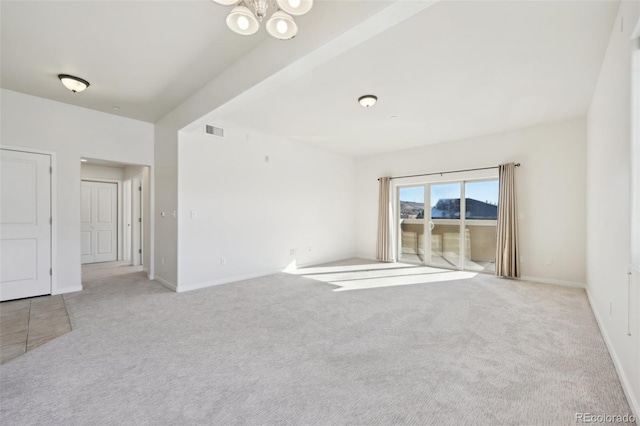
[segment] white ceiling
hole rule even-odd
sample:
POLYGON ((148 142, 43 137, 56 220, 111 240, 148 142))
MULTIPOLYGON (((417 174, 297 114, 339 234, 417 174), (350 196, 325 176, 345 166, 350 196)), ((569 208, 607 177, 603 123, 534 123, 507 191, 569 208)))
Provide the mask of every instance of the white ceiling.
MULTIPOLYGON (((289 43, 294 46, 296 40, 284 42, 273 39, 263 30, 250 37, 237 35, 226 28, 225 19, 230 9, 207 0, 155 1, 47 1, 1 0, 1 87, 7 89, 145 121, 154 122, 175 108, 232 64, 262 43, 289 43), (75 94, 64 88, 56 77, 61 73, 75 75, 89 81, 91 85, 87 91, 75 94)), ((317 18, 316 31, 322 31, 321 19, 328 19, 341 4, 337 2, 323 1, 315 5, 313 12, 296 19, 300 27, 298 38, 308 37, 309 18, 317 18)), ((347 16, 366 16, 369 12, 383 6, 383 2, 351 1, 347 16)), ((349 22, 342 22, 343 29, 349 22)))
POLYGON ((188 1, 1 1, 1 87, 17 91, 153 123, 245 58, 263 58, 266 51, 278 55, 259 69, 243 70, 256 76, 246 87, 233 87, 234 92, 241 95, 206 116, 208 120, 236 123, 257 130, 293 138, 301 142, 353 156, 362 156, 497 132, 586 114, 619 1, 574 1, 444 1, 428 7, 432 2, 318 0, 309 14, 296 18, 301 31, 295 40, 283 42, 271 38, 262 30, 249 38, 229 32, 224 22, 228 9, 208 0, 188 1), (90 89, 73 95, 57 81, 57 73, 73 74, 91 81, 90 89), (366 93, 377 94, 380 103, 368 110, 359 107, 355 99, 366 93), (261 87, 255 81, 278 72, 286 77, 261 87), (363 32, 339 39, 353 28, 365 28, 363 32), (336 55, 326 55, 330 43, 336 55), (274 63, 290 65, 281 70, 274 63))
POLYGON ((351 156, 362 156, 487 134, 585 115, 589 104, 619 3, 610 1, 506 2, 453 1, 438 3, 267 94, 251 100, 235 111, 213 112, 208 118, 234 123, 268 133, 291 137, 306 143, 351 156), (369 109, 360 108, 356 98, 369 92, 379 97, 378 104, 369 109))
POLYGON ((254 38, 237 38, 224 27, 225 10, 211 2, 186 1, 1 1, 2 22, 1 35, 2 49, 1 84, 3 88, 146 121, 155 121, 187 98, 227 65, 255 46, 265 36, 261 33, 254 38), (74 94, 63 87, 56 78, 59 73, 75 75, 90 81, 91 87, 86 92, 74 94), (115 112, 112 106, 119 106, 121 111, 115 112))

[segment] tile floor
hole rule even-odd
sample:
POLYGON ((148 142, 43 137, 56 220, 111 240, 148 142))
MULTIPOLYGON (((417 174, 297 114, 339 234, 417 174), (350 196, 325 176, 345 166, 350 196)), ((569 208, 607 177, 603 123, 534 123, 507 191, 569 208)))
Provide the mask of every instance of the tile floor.
POLYGON ((71 326, 64 300, 61 294, 56 296, 45 296, 4 302, 0 303, 0 363, 4 363, 40 346, 70 331, 71 326))

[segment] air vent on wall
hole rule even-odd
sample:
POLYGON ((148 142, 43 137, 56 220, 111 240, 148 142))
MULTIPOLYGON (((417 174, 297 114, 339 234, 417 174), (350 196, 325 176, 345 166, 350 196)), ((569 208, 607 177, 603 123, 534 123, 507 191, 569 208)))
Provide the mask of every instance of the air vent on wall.
POLYGON ((224 137, 224 130, 221 128, 210 125, 206 125, 205 128, 205 133, 208 134, 220 137, 224 137))

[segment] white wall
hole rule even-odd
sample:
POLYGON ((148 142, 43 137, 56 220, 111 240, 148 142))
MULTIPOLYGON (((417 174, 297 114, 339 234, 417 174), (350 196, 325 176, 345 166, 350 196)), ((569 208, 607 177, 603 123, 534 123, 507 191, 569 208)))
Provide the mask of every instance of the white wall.
POLYGON ((588 114, 587 163, 587 261, 588 290, 592 306, 619 372, 630 403, 636 414, 640 415, 639 397, 640 393, 640 345, 638 321, 631 321, 632 333, 628 336, 629 312, 637 318, 639 305, 637 284, 631 291, 633 297, 629 299, 630 291, 628 277, 630 254, 630 163, 631 47, 630 36, 639 15, 639 2, 622 2, 610 39, 588 114), (624 19, 624 29, 620 28, 621 19, 624 19))
POLYGON ((284 139, 223 125, 226 137, 220 138, 199 134, 181 133, 179 145, 179 291, 236 280, 245 277, 262 275, 281 270, 296 260, 298 265, 323 262, 353 256, 355 249, 355 185, 354 160, 288 141, 284 139), (295 256, 290 255, 290 249, 298 249, 295 256), (220 265, 220 258, 226 258, 226 265, 220 265))
POLYGON ((138 166, 128 165, 123 168, 122 173, 123 171, 123 175, 122 179, 125 180, 129 180, 135 177, 142 176, 147 168, 143 166, 138 166))
POLYGON ((82 163, 81 166, 81 179, 104 179, 117 180, 122 181, 124 177, 124 168, 120 167, 115 167, 96 165, 92 164, 82 163))
MULTIPOLYGON (((250 102, 253 97, 276 92, 279 86, 289 81, 301 72, 317 65, 344 51, 345 46, 359 43, 376 33, 366 25, 353 31, 352 18, 360 12, 358 8, 347 8, 341 17, 332 17, 331 22, 319 21, 314 25, 322 26, 322 31, 309 31, 305 37, 300 37, 292 44, 281 43, 272 39, 267 39, 249 53, 241 57, 190 97, 155 124, 155 158, 153 183, 157 189, 153 203, 155 208, 154 229, 155 279, 170 288, 175 288, 177 281, 178 232, 177 219, 172 216, 172 211, 177 210, 178 144, 178 132, 188 126, 199 126, 202 117, 220 116, 235 108, 240 108, 244 102, 250 102), (339 40, 347 43, 334 42, 346 28, 346 37, 339 40), (297 63, 294 76, 287 66, 297 63), (258 89, 249 93, 247 87, 258 89), (159 216, 164 210, 165 216, 159 216)), ((410 8, 393 17, 401 20, 418 10, 410 8)))
POLYGON ((56 251, 57 259, 53 267, 53 293, 57 294, 81 289, 80 224, 80 211, 81 157, 85 157, 127 163, 153 165, 153 141, 154 129, 152 124, 64 104, 3 89, 0 98, 2 127, 0 132, 2 145, 49 151, 56 153, 55 173, 57 196, 57 209, 53 215, 57 238, 56 251))
MULTIPOLYGON (((357 159, 357 253, 362 257, 375 258, 377 221, 378 185, 377 178, 383 176, 395 176, 493 166, 507 162, 519 162, 523 165, 516 172, 518 195, 518 207, 522 217, 519 222, 523 277, 551 283, 575 285, 585 285, 585 152, 586 130, 585 119, 576 119, 567 122, 538 126, 505 133, 429 146, 422 148, 357 159), (552 265, 545 265, 548 258, 552 260, 552 265)), ((454 180, 456 175, 448 175, 454 180)))
POLYGON ((178 210, 178 131, 176 125, 171 118, 166 118, 155 124, 155 167, 154 182, 156 190, 154 202, 155 206, 154 231, 155 240, 154 247, 154 274, 152 278, 166 286, 175 289, 177 284, 177 273, 178 237, 177 218, 172 214, 178 210))

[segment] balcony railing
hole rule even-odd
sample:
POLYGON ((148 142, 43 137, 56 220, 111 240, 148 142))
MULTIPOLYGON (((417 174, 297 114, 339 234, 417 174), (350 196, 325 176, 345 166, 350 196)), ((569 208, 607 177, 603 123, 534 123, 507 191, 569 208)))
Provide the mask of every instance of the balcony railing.
POLYGON ((435 219, 431 221, 434 225, 431 234, 430 250, 426 253, 425 224, 424 219, 402 219, 400 224, 401 232, 401 260, 405 261, 423 263, 440 267, 491 272, 495 271, 496 235, 496 220, 469 220, 465 221, 463 262, 460 261, 461 253, 460 224, 459 220, 435 219))

